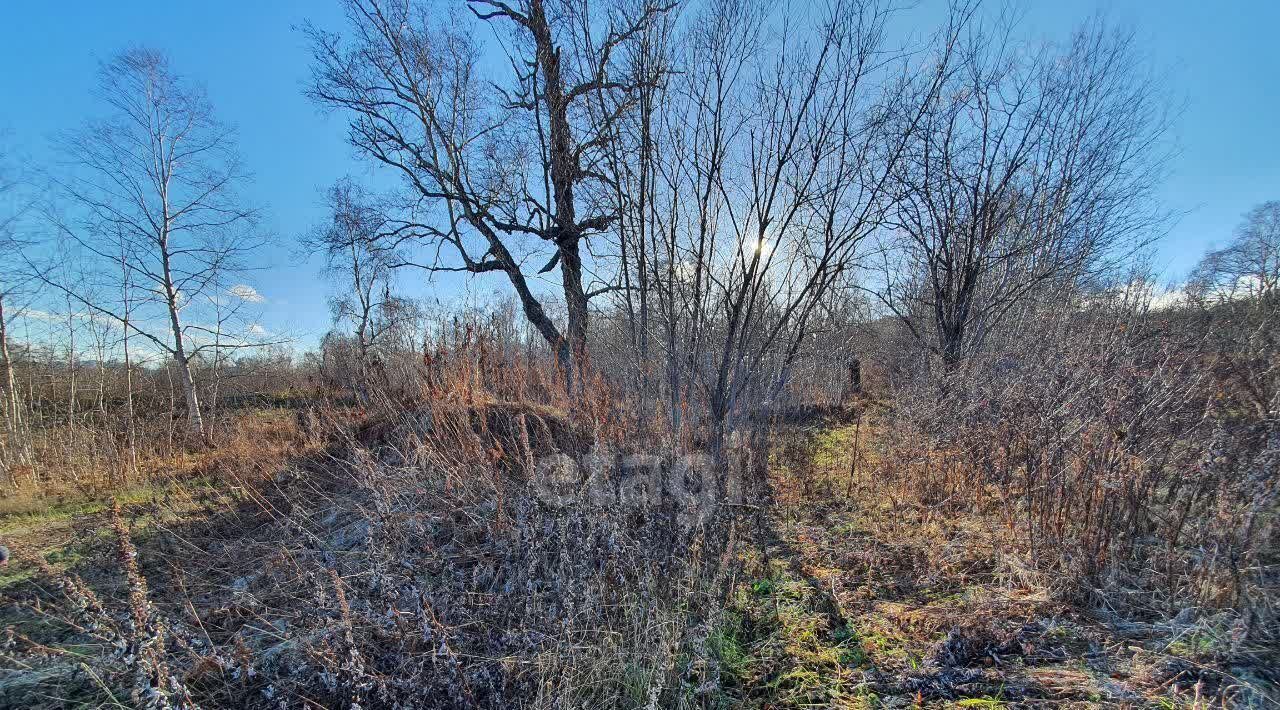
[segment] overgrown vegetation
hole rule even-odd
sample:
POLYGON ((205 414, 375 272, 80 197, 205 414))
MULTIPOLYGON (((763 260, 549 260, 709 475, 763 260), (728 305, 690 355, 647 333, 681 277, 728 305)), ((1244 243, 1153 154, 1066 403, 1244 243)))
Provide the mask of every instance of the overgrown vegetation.
POLYGON ((1091 20, 1063 42, 1019 41, 1015 24, 996 10, 959 2, 932 36, 899 48, 887 37, 897 10, 876 2, 833 2, 800 19, 740 0, 682 4, 471 2, 457 13, 412 2, 346 0, 345 28, 304 28, 314 56, 308 96, 346 121, 355 150, 399 179, 374 190, 349 177, 327 191, 327 216, 303 241, 325 257, 334 324, 312 353, 296 357, 252 318, 262 294, 245 282, 261 239, 232 139, 203 93, 156 52, 135 49, 105 64, 101 91, 109 114, 63 142, 71 166, 4 222, 4 247, 22 258, 0 265, 0 356, 3 367, 0 535, 13 557, 1 574, 0 705, 16 707, 396 707, 671 708, 1116 706, 1267 707, 1280 699, 1280 202, 1261 205, 1173 291, 1158 291, 1142 262, 1165 222, 1154 196, 1167 156, 1168 110, 1133 37, 1091 20), (430 307, 400 291, 419 273, 499 274, 512 296, 477 308, 430 307))

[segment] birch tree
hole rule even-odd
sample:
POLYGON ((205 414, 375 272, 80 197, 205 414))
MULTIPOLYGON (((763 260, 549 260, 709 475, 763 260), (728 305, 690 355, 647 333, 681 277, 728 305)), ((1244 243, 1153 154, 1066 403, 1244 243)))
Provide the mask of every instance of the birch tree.
MULTIPOLYGON (((0 387, 4 390, 2 407, 5 426, 10 435, 15 434, 22 425, 23 406, 19 395, 10 348, 10 325, 20 309, 15 303, 22 293, 22 289, 27 280, 22 273, 7 264, 0 268, 0 387)), ((0 251, 15 252, 25 245, 18 233, 18 227, 22 214, 28 210, 28 201, 19 194, 20 181, 8 161, 8 155, 0 152, 0 251)))
POLYGON ((1228 245, 1205 254, 1190 276, 1186 291, 1189 302, 1199 315, 1200 327, 1213 354, 1211 362, 1215 373, 1233 386, 1226 389, 1262 418, 1280 404, 1280 201, 1268 201, 1249 210, 1228 245))
MULTIPOLYGON (((626 149, 612 156, 618 164, 635 166, 616 195, 628 250, 622 260, 629 288, 620 302, 640 343, 651 338, 664 352, 669 417, 678 427, 685 411, 706 409, 714 426, 728 431, 744 413, 744 403, 769 404, 789 385, 797 363, 811 353, 814 327, 863 257, 864 244, 882 223, 892 196, 889 175, 903 155, 915 121, 893 122, 894 116, 921 116, 947 65, 948 56, 920 79, 930 90, 919 96, 907 91, 900 77, 901 55, 883 41, 893 6, 871 0, 836 0, 799 19, 752 0, 717 0, 706 5, 674 44, 682 48, 669 59, 663 35, 631 55, 640 67, 673 65, 659 91, 644 95, 643 110, 627 127, 626 149)), ((940 34, 949 48, 960 27, 950 25, 940 34)))
POLYGON ((58 181, 67 213, 52 219, 60 232, 74 240, 104 274, 113 272, 123 288, 119 304, 87 298, 84 293, 44 278, 88 310, 110 319, 171 359, 185 400, 190 431, 203 436, 205 431, 193 362, 208 348, 254 347, 247 339, 211 343, 223 327, 200 322, 191 311, 213 299, 237 296, 218 292, 232 275, 248 268, 246 257, 263 242, 258 229, 258 214, 239 194, 246 178, 235 150, 233 130, 216 118, 204 90, 174 72, 163 53, 133 48, 101 66, 99 94, 110 114, 66 137, 62 144, 71 167, 58 181))
POLYGON ((364 190, 347 177, 329 188, 326 197, 330 218, 303 240, 304 248, 324 255, 326 269, 337 290, 330 304, 335 326, 351 328, 355 348, 356 390, 362 401, 368 398, 371 353, 397 325, 403 310, 396 307, 398 300, 391 292, 392 268, 406 263, 398 251, 379 238, 388 228, 382 210, 364 190))

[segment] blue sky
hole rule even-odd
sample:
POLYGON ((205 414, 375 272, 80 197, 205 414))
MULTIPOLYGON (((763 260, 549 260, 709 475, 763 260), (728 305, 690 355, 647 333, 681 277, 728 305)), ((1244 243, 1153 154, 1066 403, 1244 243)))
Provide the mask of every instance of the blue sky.
MULTIPOLYGON (((342 117, 322 115, 301 93, 310 65, 306 41, 295 28, 308 19, 325 28, 341 29, 344 20, 337 3, 326 0, 224 0, 220 2, 9 2, 0 12, 0 126, 8 143, 40 167, 53 159, 47 138, 98 112, 91 94, 99 61, 130 45, 144 45, 168 51, 177 71, 203 82, 221 118, 238 126, 241 152, 254 177, 252 199, 267 208, 268 224, 278 239, 268 255, 269 267, 251 280, 265 298, 263 322, 270 330, 303 336, 299 346, 308 347, 328 327, 327 289, 316 262, 296 258, 293 240, 322 219, 321 190, 346 173, 371 180, 370 170, 345 145, 342 117)), ((1224 243, 1243 212, 1261 201, 1280 198, 1280 55, 1274 31, 1280 26, 1280 1, 1240 0, 1212 3, 1201 0, 1118 0, 1103 4, 1027 0, 1024 27, 1029 36, 1059 37, 1100 8, 1113 20, 1134 27, 1157 68, 1167 71, 1171 88, 1186 105, 1175 127, 1179 150, 1161 194, 1166 206, 1183 213, 1161 248, 1158 261, 1170 278, 1183 274, 1210 245, 1224 243)), ((408 274, 414 294, 454 301, 464 292, 459 281, 425 286, 420 275, 408 274)), ((924 32, 941 18, 941 3, 928 0, 906 17, 924 32)), ((502 285, 492 278, 479 281, 469 290, 486 295, 502 285)))

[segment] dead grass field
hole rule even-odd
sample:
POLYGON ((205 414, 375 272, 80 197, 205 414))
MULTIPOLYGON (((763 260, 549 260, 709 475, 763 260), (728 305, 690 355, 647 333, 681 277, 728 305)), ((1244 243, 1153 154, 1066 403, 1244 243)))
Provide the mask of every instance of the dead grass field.
MULTIPOLYGON (((99 622, 120 617, 140 587, 144 593, 142 614, 168 644, 164 661, 187 694, 204 706, 234 706, 251 696, 266 708, 282 698, 299 707, 355 706, 320 694, 281 690, 262 674, 310 659, 322 672, 391 675, 405 667, 369 654, 371 648, 394 651, 458 680, 459 697, 437 703, 481 703, 475 669, 503 674, 532 706, 556 706, 513 678, 550 672, 593 689, 583 697, 610 698, 609 706, 794 708, 819 707, 1234 707, 1247 690, 1256 699, 1274 691, 1266 667, 1233 665, 1219 652, 1223 633, 1211 617, 1121 623, 1101 609, 1063 601, 1056 585, 1005 551, 1006 530, 998 516, 941 515, 932 507, 885 497, 870 481, 878 472, 875 409, 858 420, 839 413, 784 423, 775 431, 769 468, 770 500, 754 539, 727 548, 736 558, 728 584, 692 643, 668 617, 650 615, 637 626, 620 626, 620 611, 602 612, 601 625, 540 639, 528 617, 529 593, 483 594, 459 588, 468 610, 437 607, 426 616, 437 641, 407 643, 423 632, 414 616, 376 627, 375 578, 386 573, 384 536, 393 515, 422 528, 444 558, 426 552, 410 575, 438 593, 450 565, 479 572, 492 550, 472 535, 502 537, 519 526, 491 498, 444 518, 429 497, 412 497, 417 509, 392 508, 335 472, 369 454, 359 441, 392 435, 359 422, 318 435, 288 411, 254 412, 226 445, 177 462, 169 480, 118 492, 119 515, 108 499, 65 501, 41 511, 9 511, 0 522, 0 533, 18 556, 0 580, 6 638, 0 704, 6 707, 131 707, 128 691, 97 668, 121 652, 142 653, 148 642, 86 632, 66 605, 107 607, 99 622), (508 618, 529 653, 490 658, 476 655, 477 640, 499 618, 508 618), (629 644, 650 648, 651 668, 618 651, 568 663, 567 649, 629 644), (660 703, 645 690, 664 672, 676 688, 660 703), (122 549, 136 549, 137 579, 122 561, 122 549), (611 638, 621 628, 645 630, 648 639, 611 638), (328 666, 328 653, 353 654, 328 666)), ((671 577, 649 580, 647 589, 696 594, 677 566, 671 577)), ((544 541, 555 555, 574 546, 562 538, 544 541)), ((616 563, 642 570, 641 560, 623 555, 616 563)), ((529 579, 553 579, 545 569, 529 579)))
POLYGON ((1229 630, 1214 618, 1181 617, 1148 622, 1120 621, 1104 608, 1063 601, 1059 584, 1037 573, 1008 549, 1006 527, 998 516, 939 514, 935 507, 891 499, 868 480, 877 474, 874 409, 858 426, 847 417, 780 430, 771 479, 776 505, 771 512, 770 535, 744 564, 745 579, 737 585, 712 644, 731 705, 747 707, 1144 707, 1189 708, 1234 707, 1245 697, 1264 704, 1278 702, 1273 669, 1265 661, 1233 665, 1224 653, 1229 630), (864 445, 854 471, 852 450, 855 437, 864 445))

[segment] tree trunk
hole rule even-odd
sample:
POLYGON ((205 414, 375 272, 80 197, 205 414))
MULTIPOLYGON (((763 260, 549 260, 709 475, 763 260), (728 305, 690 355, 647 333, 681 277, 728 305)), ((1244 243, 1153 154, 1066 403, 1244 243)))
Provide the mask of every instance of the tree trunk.
POLYGON ((180 381, 187 406, 188 423, 192 432, 203 438, 205 434, 204 424, 200 408, 198 395, 190 363, 190 358, 186 353, 184 339, 180 322, 177 300, 177 294, 173 287, 167 248, 163 250, 163 267, 167 291, 166 296, 172 334, 174 340, 173 361, 178 370, 180 381))
POLYGON ((123 331, 123 353, 125 373, 126 397, 126 420, 127 442, 129 453, 129 473, 133 475, 137 467, 136 434, 134 419, 135 415, 132 370, 132 363, 128 329, 129 325, 127 305, 123 331))
POLYGON ((189 361, 180 354, 175 354, 174 360, 179 370, 180 379, 188 410, 188 423, 192 431, 203 438, 205 434, 205 429, 200 407, 198 395, 189 361))
POLYGON ((205 430, 194 379, 192 373, 190 362, 191 357, 186 353, 184 338, 179 316, 178 293, 175 287, 171 264, 171 253, 169 249, 169 236, 167 229, 169 221, 167 185, 161 192, 164 213, 162 230, 157 241, 161 259, 164 293, 174 345, 172 352, 173 363, 178 367, 180 380, 187 406, 187 415, 189 427, 192 432, 204 438, 205 430))
POLYGON ((73 432, 75 428, 76 404, 77 389, 76 376, 75 332, 74 315, 69 295, 66 300, 67 309, 67 317, 69 337, 67 359, 69 381, 68 386, 68 423, 73 432))
POLYGON ((587 300, 582 281, 582 262, 576 239, 560 247, 563 287, 567 309, 567 345, 570 357, 568 361, 574 372, 568 373, 570 385, 580 379, 586 353, 586 332, 588 313, 587 300))
POLYGON ((583 230, 577 222, 574 189, 579 170, 572 143, 568 111, 569 98, 565 91, 560 64, 561 54, 547 20, 542 0, 534 0, 530 3, 529 28, 535 40, 537 59, 542 71, 544 99, 547 108, 548 130, 548 160, 554 210, 554 242, 559 252, 568 321, 564 342, 557 344, 558 358, 565 369, 569 390, 573 390, 586 354, 587 299, 583 285, 580 246, 583 230))
POLYGON ((127 252, 122 245, 120 257, 121 277, 121 292, 123 308, 122 333, 123 361, 124 361, 126 394, 126 428, 129 457, 128 475, 136 473, 137 461, 134 397, 132 371, 132 355, 130 347, 130 329, 132 309, 130 273, 127 261, 127 252))
POLYGON ((15 432, 20 428, 22 415, 13 366, 8 346, 7 328, 3 297, 0 295, 0 359, 3 359, 4 395, 4 403, 6 426, 11 433, 15 432))

